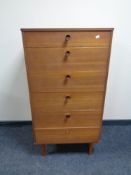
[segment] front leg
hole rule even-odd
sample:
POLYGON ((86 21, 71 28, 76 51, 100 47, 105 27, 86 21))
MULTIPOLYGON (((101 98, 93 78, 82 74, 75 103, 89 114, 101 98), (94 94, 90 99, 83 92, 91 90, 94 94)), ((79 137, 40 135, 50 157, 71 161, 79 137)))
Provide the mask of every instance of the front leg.
POLYGON ((46 154, 46 145, 44 144, 41 145, 41 150, 42 156, 45 156, 46 154))
POLYGON ((89 143, 88 146, 88 150, 87 151, 89 155, 93 153, 93 143, 89 143))

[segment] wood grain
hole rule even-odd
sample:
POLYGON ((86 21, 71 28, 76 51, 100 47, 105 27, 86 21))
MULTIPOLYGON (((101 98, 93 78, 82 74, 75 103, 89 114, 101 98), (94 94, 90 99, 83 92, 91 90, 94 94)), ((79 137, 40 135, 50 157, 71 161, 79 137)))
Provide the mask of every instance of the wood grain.
POLYGON ((64 127, 62 128, 67 127, 97 127, 100 125, 101 119, 101 111, 97 111, 96 109, 92 110, 74 111, 70 110, 66 111, 62 111, 60 110, 56 112, 52 111, 45 111, 41 108, 40 108, 33 111, 34 119, 34 125, 35 129, 42 128, 48 128, 57 127, 55 128, 64 127))
POLYGON ((27 31, 28 32, 23 32, 24 38, 24 43, 25 47, 67 47, 67 46, 69 47, 74 46, 72 47, 81 46, 109 46, 110 44, 111 33, 107 31, 92 31, 92 32, 87 31, 81 32, 82 31, 70 32, 63 32, 65 31, 58 32, 56 31, 55 33, 50 31, 38 32, 37 31, 33 32, 27 31), (65 37, 68 35, 70 35, 70 40, 67 42, 65 42, 65 37), (97 37, 99 34, 100 38, 96 39, 96 35, 97 37))
POLYGON ((82 91, 82 89, 85 91, 91 90, 92 89, 93 91, 99 89, 102 91, 104 90, 104 83, 106 76, 105 72, 107 71, 103 68, 104 69, 100 71, 88 72, 78 71, 80 72, 74 71, 63 71, 41 72, 40 71, 36 72, 30 72, 30 76, 29 79, 32 92, 50 92, 54 91, 59 92, 80 91, 82 91), (69 76, 70 78, 67 77, 69 76))
POLYGON ((83 128, 58 128, 60 129, 56 128, 40 129, 35 129, 36 135, 36 140, 37 144, 41 144, 46 143, 46 144, 65 143, 88 143, 93 142, 93 143, 98 141, 99 140, 100 132, 100 128, 87 128, 81 127, 83 128))
POLYGON ((82 70, 83 71, 87 71, 100 70, 105 68, 106 70, 106 66, 108 61, 108 52, 109 48, 107 47, 74 47, 75 48, 71 47, 65 49, 63 48, 26 48, 26 53, 27 57, 26 57, 29 70, 29 72, 31 71, 35 72, 42 71, 64 71, 62 70, 69 71, 74 70, 78 71, 82 70), (68 53, 69 52, 68 56, 66 53, 68 53))
POLYGON ((76 110, 74 111, 83 110, 97 110, 101 109, 101 106, 103 101, 103 97, 102 92, 83 92, 85 93, 80 92, 74 93, 75 92, 71 92, 69 93, 33 93, 32 96, 32 105, 35 110, 42 110, 46 112, 51 110, 55 112, 56 111, 60 111, 76 110), (70 98, 68 99, 65 98, 68 96, 70 96, 70 98))

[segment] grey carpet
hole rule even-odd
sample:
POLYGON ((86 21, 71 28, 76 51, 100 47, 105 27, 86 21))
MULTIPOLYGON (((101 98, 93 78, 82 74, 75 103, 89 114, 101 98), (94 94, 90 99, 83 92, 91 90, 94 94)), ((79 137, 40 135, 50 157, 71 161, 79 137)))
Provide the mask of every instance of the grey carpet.
POLYGON ((33 142, 31 126, 13 127, 5 127, 1 126, 0 129, 0 175, 130 175, 131 173, 131 125, 125 126, 104 126, 103 128, 102 137, 100 143, 95 145, 95 150, 93 155, 89 156, 86 152, 87 144, 75 145, 47 145, 47 154, 44 159, 41 155, 41 150, 39 145, 33 145, 33 142))

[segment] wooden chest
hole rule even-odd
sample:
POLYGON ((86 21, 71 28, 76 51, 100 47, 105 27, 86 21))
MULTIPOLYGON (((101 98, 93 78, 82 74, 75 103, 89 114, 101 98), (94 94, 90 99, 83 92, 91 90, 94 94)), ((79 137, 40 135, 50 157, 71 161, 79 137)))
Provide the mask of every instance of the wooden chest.
POLYGON ((91 153, 93 149, 93 143, 97 143, 100 138, 102 123, 103 108, 104 104, 106 86, 111 45, 113 29, 105 28, 103 29, 22 29, 23 42, 25 55, 25 59, 29 89, 32 118, 35 143, 42 145, 42 151, 45 155, 45 144, 79 143, 88 143, 88 153, 91 153))

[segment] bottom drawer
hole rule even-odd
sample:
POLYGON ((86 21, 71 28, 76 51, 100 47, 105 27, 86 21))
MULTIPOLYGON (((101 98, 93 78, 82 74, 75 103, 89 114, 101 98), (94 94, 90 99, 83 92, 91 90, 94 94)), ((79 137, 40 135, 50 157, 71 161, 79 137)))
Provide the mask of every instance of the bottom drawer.
POLYGON ((58 129, 54 128, 49 128, 47 129, 35 129, 35 135, 36 143, 39 144, 48 144, 53 143, 51 144, 68 143, 84 143, 97 142, 99 140, 100 134, 100 128, 65 128, 67 129, 63 128, 58 129))

